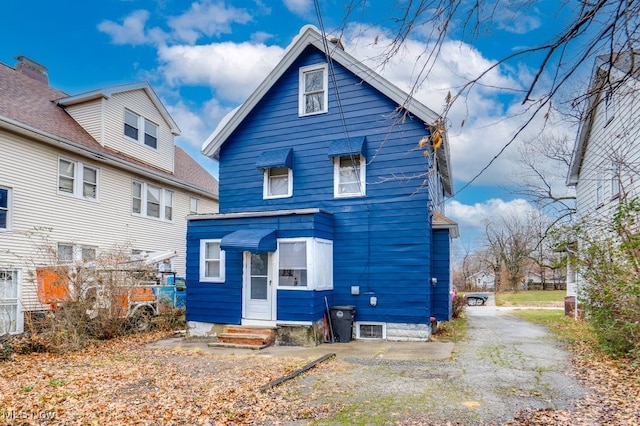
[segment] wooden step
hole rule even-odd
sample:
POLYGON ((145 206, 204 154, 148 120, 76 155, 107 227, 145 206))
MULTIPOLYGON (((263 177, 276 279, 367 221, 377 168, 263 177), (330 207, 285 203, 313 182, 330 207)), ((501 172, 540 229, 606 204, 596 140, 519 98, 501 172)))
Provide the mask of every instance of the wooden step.
POLYGON ((242 349, 259 350, 271 346, 271 344, 264 344, 260 345, 256 344, 251 344, 231 343, 223 342, 217 341, 219 342, 211 342, 206 345, 209 347, 232 348, 235 349, 242 349))
POLYGON ((272 345, 275 341, 275 333, 274 329, 268 328, 246 327, 240 326, 226 326, 223 332, 217 334, 217 338, 214 346, 222 346, 239 348, 243 347, 256 348, 260 349, 272 345))

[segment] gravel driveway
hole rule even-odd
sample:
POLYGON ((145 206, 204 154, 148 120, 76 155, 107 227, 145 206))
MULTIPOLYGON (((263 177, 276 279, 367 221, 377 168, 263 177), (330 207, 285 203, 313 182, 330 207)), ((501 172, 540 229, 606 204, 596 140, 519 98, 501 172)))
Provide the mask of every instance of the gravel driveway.
POLYGON ((320 368, 286 385, 292 395, 308 394, 309 400, 316 404, 330 404, 337 408, 337 413, 319 424, 375 424, 472 425, 506 424, 522 409, 558 409, 571 408, 573 402, 587 392, 568 373, 570 366, 567 353, 558 342, 541 327, 516 318, 506 309, 494 307, 491 298, 487 306, 467 307, 468 337, 465 342, 456 343, 450 360, 404 360, 368 359, 344 356, 327 370, 320 368))

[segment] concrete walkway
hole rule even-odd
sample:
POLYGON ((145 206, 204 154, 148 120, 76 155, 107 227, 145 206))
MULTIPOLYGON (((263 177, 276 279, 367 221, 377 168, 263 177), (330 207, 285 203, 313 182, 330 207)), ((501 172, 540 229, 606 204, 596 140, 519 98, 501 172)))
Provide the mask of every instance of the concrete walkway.
POLYGON ((268 357, 289 357, 307 359, 316 359, 330 353, 335 354, 337 358, 351 358, 401 360, 442 360, 450 358, 454 347, 454 343, 423 342, 353 341, 345 343, 324 344, 314 347, 282 346, 273 346, 260 350, 213 347, 206 346, 208 342, 201 340, 189 340, 178 336, 152 343, 148 347, 170 349, 191 350, 229 355, 261 356, 268 357))

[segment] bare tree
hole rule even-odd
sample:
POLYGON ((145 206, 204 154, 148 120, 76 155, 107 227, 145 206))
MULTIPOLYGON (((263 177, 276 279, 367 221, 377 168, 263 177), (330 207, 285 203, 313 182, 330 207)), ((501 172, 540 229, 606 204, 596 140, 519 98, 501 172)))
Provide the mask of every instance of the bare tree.
MULTIPOLYGON (((542 216, 530 212, 523 214, 513 214, 498 218, 487 225, 486 232, 487 252, 491 255, 487 261, 495 261, 494 268, 499 271, 506 282, 507 287, 515 291, 520 290, 526 272, 532 262, 532 255, 539 243, 540 239, 539 235, 542 216)), ((498 280, 498 274, 495 279, 498 280)))
MULTIPOLYGON (((498 68, 504 66, 517 66, 519 61, 526 59, 535 64, 533 74, 523 90, 515 92, 513 87, 503 87, 505 94, 521 96, 521 103, 526 106, 524 123, 509 140, 504 141, 502 148, 459 192, 480 176, 519 136, 524 129, 539 115, 549 118, 555 109, 563 105, 566 111, 572 109, 575 117, 582 118, 590 113, 584 102, 597 92, 619 90, 629 78, 637 78, 633 70, 637 70, 640 3, 626 0, 566 0, 546 3, 544 7, 556 7, 556 11, 549 11, 548 16, 565 16, 565 27, 551 34, 547 40, 538 45, 528 46, 513 46, 505 56, 491 63, 487 68, 452 91, 447 97, 442 113, 445 118, 455 103, 467 96, 474 87, 483 85, 485 77, 498 68), (605 64, 603 73, 610 74, 613 69, 626 74, 624 78, 611 79, 604 77, 605 84, 576 91, 574 79, 580 71, 591 68, 597 57, 605 64)), ((379 61, 383 66, 403 50, 403 45, 417 33, 422 40, 426 37, 425 50, 418 55, 420 69, 416 70, 409 99, 426 82, 447 40, 454 39, 472 45, 493 28, 504 24, 505 16, 513 17, 537 7, 537 2, 530 0, 498 0, 491 2, 460 0, 418 0, 400 1, 386 1, 388 13, 383 24, 390 29, 391 36, 379 61)), ((342 29, 346 29, 346 23, 366 10, 369 2, 360 0, 352 0, 347 4, 342 29)))

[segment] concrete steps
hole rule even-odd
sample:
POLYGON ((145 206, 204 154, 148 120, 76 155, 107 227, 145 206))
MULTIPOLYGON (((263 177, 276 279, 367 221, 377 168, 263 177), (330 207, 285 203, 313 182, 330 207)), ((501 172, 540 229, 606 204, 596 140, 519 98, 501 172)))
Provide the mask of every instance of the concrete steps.
POLYGON ((208 347, 222 347, 244 349, 252 349, 257 350, 265 348, 274 344, 275 340, 275 330, 270 328, 247 327, 237 326, 226 326, 223 332, 218 333, 216 341, 208 343, 208 347))

